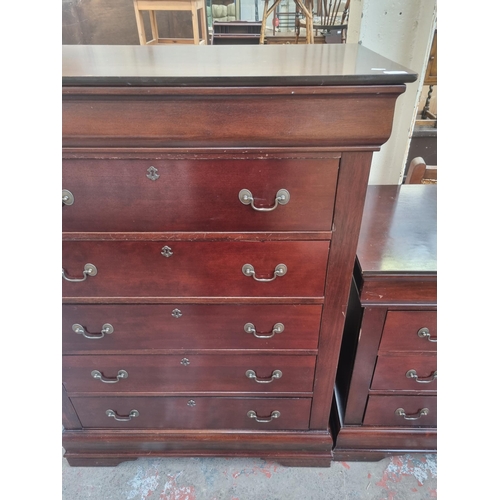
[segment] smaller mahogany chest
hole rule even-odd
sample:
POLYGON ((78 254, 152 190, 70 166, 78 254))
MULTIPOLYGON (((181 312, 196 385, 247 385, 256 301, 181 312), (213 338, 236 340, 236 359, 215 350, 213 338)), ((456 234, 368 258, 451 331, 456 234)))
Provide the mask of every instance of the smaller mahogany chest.
POLYGON ((437 396, 437 297, 436 212, 437 185, 388 185, 384 186, 368 186, 357 252, 357 256, 340 357, 332 416, 332 424, 338 431, 333 459, 346 460, 377 460, 389 455, 411 452, 436 452, 437 396))

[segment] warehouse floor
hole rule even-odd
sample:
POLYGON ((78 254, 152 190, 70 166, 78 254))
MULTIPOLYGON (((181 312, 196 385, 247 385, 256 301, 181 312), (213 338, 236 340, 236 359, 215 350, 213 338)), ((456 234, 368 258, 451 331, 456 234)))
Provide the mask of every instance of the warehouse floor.
POLYGON ((416 500, 437 498, 437 454, 413 454, 386 458, 378 462, 332 462, 331 468, 309 468, 285 467, 273 462, 256 459, 234 458, 143 458, 113 467, 70 467, 63 457, 62 500, 90 499, 95 500, 311 500, 347 500, 356 499, 379 500, 416 500))

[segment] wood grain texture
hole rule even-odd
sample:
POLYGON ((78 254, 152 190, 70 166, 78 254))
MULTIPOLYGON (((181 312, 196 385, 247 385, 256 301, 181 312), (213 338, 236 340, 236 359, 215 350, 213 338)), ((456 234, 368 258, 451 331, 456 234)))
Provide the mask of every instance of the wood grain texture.
POLYGON ((340 168, 334 219, 335 229, 326 280, 325 299, 321 327, 317 367, 315 377, 313 404, 311 415, 311 429, 323 429, 327 424, 333 397, 333 388, 345 319, 345 313, 349 297, 351 275, 354 263, 359 229, 372 156, 370 153, 347 153, 342 156, 340 168), (356 197, 351 194, 351 186, 357 186, 356 197))

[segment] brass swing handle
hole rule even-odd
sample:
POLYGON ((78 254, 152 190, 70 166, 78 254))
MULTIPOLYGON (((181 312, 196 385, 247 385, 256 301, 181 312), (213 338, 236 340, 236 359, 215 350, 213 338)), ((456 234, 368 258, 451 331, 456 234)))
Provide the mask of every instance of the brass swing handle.
POLYGON ((431 337, 429 329, 424 327, 424 328, 419 329, 417 333, 418 337, 422 338, 426 338, 429 342, 437 343, 437 337, 431 337))
POLYGON ((278 277, 284 276, 287 272, 287 266, 284 264, 279 264, 275 267, 274 274, 272 278, 257 278, 255 272, 254 267, 250 264, 245 264, 242 268, 242 273, 246 276, 251 276, 255 280, 261 282, 269 282, 273 281, 278 277))
POLYGON ((121 379, 125 379, 129 377, 127 371, 123 370, 119 370, 115 379, 112 379, 104 377, 101 372, 97 370, 92 370, 91 375, 94 379, 98 379, 104 383, 118 383, 121 379))
POLYGON ((421 418, 423 416, 425 416, 429 414, 429 409, 427 408, 423 408, 419 410, 416 414, 408 415, 406 413, 404 409, 403 408, 399 408, 395 410, 395 414, 402 417, 406 420, 417 420, 421 418))
POLYGON ((276 333, 280 333, 284 331, 285 327, 282 323, 276 323, 274 326, 272 331, 270 335, 266 335, 258 334, 256 330, 254 325, 252 323, 248 323, 244 325, 244 331, 247 333, 251 333, 257 338, 264 339, 268 339, 273 337, 276 333))
POLYGON ((239 193, 239 199, 242 204, 247 205, 251 205, 252 209, 256 211, 265 212, 269 212, 274 210, 277 208, 278 204, 283 205, 287 204, 290 200, 290 193, 285 189, 280 189, 277 193, 275 198, 275 202, 273 206, 268 208, 260 207, 256 207, 254 204, 254 199, 252 193, 247 189, 242 189, 239 193))
POLYGON ((107 410, 106 411, 106 415, 111 418, 113 418, 117 421, 129 421, 139 416, 139 412, 136 410, 132 410, 130 411, 128 416, 126 417, 119 416, 116 412, 110 409, 109 409, 107 410))
POLYGON ((79 324, 72 325, 73 331, 78 334, 82 334, 85 338, 90 339, 99 339, 103 338, 105 334, 110 334, 114 332, 114 328, 111 324, 105 323, 102 327, 100 334, 89 334, 83 326, 79 324))
POLYGON ((266 423, 270 422, 274 419, 276 419, 280 417, 280 412, 278 411, 273 411, 270 416, 270 417, 266 418, 262 418, 258 417, 255 411, 251 410, 247 412, 248 417, 256 420, 256 422, 262 423, 266 423))
POLYGON ((97 269, 93 264, 89 263, 87 263, 84 267, 83 274, 83 278, 69 278, 66 274, 64 268, 62 270, 62 277, 66 280, 70 282, 82 282, 86 280, 88 276, 95 276, 97 273, 97 269))
POLYGON ((266 379, 258 378, 254 370, 247 370, 246 373, 247 378, 255 380, 255 382, 260 383, 270 383, 274 381, 276 379, 278 379, 282 377, 282 372, 279 370, 274 370, 270 378, 266 379))
POLYGON ((416 370, 412 369, 408 371, 407 370, 406 377, 414 380, 419 383, 430 383, 437 379, 437 370, 432 373, 429 377, 425 378, 419 378, 417 373, 416 370))

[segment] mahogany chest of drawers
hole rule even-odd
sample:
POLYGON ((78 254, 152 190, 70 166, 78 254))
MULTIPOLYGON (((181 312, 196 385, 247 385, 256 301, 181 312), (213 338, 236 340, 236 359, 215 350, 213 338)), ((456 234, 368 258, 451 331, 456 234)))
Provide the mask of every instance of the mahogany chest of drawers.
POLYGON ((333 425, 339 430, 334 451, 334 459, 379 459, 387 455, 409 452, 436 452, 437 398, 437 333, 436 185, 403 185, 399 186, 369 186, 361 229, 354 276, 337 378, 333 425))
POLYGON ((372 153, 390 136, 395 100, 417 76, 360 46, 170 46, 63 46, 63 326, 63 445, 70 465, 112 465, 142 456, 254 456, 277 460, 284 464, 329 466, 332 456, 333 436, 328 422, 353 264, 372 153))

